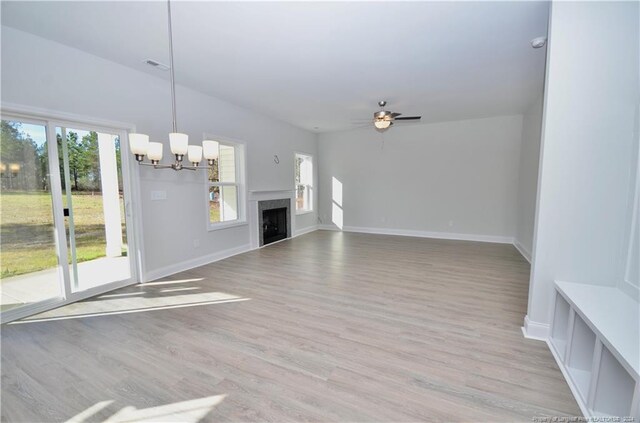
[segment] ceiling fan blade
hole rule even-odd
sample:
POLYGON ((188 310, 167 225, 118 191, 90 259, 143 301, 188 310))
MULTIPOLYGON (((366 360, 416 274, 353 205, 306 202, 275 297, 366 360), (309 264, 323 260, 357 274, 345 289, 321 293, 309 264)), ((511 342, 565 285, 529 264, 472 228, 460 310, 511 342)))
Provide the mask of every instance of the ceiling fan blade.
POLYGON ((421 119, 421 116, 406 116, 404 117, 398 117, 394 119, 396 120, 417 120, 421 119))
POLYGON ((402 115, 402 113, 392 112, 394 113, 390 113, 390 115, 392 118, 396 118, 398 116, 402 115))

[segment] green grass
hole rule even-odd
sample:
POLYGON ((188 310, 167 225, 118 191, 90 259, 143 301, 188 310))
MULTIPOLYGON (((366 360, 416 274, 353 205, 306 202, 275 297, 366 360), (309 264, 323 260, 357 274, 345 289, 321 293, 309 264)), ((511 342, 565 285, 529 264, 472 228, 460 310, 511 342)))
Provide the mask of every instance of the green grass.
POLYGON ((211 223, 220 222, 220 203, 216 201, 217 202, 210 201, 210 205, 209 209, 210 215, 210 221, 211 223))
MULTIPOLYGON (((55 243, 51 198, 50 194, 41 192, 11 192, 3 191, 0 196, 0 278, 29 273, 54 267, 58 264, 55 243)), ((74 217, 77 261, 82 262, 105 256, 106 245, 101 195, 87 194, 72 194, 74 217)))

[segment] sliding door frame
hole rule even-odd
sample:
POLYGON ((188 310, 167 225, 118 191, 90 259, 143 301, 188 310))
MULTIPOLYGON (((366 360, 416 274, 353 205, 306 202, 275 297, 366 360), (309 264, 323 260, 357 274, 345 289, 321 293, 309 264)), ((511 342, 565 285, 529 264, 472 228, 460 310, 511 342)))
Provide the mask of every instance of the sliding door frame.
POLYGON ((51 183, 52 207, 55 228, 56 244, 58 251, 58 265, 61 285, 60 296, 29 304, 5 311, 0 314, 0 323, 5 323, 69 304, 122 287, 142 282, 144 273, 144 257, 142 253, 142 230, 139 179, 134 171, 128 143, 128 133, 136 131, 134 125, 120 122, 108 121, 24 106, 3 103, 0 107, 0 119, 11 120, 42 125, 46 127, 49 161, 50 181, 60 181, 59 159, 56 138, 56 127, 95 131, 119 136, 120 140, 125 216, 127 228, 127 240, 130 262, 131 276, 128 280, 109 283, 82 291, 72 292, 71 277, 68 264, 67 239, 64 222, 61 182, 51 183))

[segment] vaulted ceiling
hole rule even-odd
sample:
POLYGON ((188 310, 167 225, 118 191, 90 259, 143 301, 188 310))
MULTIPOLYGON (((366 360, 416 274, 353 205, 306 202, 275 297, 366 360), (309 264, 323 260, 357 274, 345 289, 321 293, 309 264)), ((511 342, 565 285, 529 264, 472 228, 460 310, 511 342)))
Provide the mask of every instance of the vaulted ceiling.
MULTIPOLYGON (((177 1, 172 4, 176 78, 178 83, 306 129, 321 132, 354 128, 353 120, 367 118, 377 109, 377 100, 388 100, 388 109, 423 116, 423 122, 441 121, 520 113, 542 92, 545 49, 532 49, 528 41, 547 32, 548 2, 195 2, 177 1)), ((156 76, 167 78, 169 73, 143 64, 147 58, 168 64, 166 2, 12 2, 2 1, 2 24, 47 38, 156 76)))

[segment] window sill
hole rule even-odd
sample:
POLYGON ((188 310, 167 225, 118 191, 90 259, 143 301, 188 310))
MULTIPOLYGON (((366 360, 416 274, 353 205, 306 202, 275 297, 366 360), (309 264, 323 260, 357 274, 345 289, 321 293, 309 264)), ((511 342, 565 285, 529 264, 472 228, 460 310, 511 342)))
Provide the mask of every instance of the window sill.
POLYGON ((213 231, 231 228, 234 227, 242 226, 246 226, 248 223, 245 221, 228 221, 230 222, 210 223, 209 223, 208 227, 208 231, 213 231))
POLYGON ((304 215, 308 214, 313 213, 313 209, 309 210, 296 210, 296 215, 304 215))

